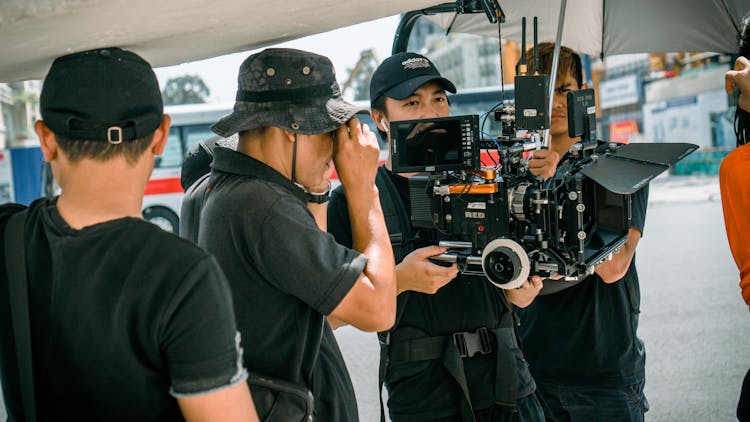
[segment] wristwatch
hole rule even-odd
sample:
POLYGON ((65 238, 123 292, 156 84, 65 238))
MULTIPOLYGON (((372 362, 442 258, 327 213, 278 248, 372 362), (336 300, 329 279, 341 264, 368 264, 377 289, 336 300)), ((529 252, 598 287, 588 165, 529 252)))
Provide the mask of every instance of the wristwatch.
POLYGON ((329 179, 327 191, 321 192, 311 192, 306 189, 300 185, 299 186, 304 190, 308 197, 308 203, 322 204, 328 202, 330 198, 331 188, 331 183, 329 179))
POLYGON ((310 203, 321 204, 328 202, 330 198, 330 189, 325 192, 321 193, 313 193, 309 192, 308 195, 308 202, 310 203))

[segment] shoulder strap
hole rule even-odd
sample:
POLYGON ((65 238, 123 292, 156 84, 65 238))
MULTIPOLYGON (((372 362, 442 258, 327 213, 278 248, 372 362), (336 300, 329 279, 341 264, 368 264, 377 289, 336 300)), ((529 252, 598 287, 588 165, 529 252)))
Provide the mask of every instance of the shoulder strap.
POLYGON ((12 215, 6 225, 5 236, 5 259, 8 282, 10 308, 14 334, 23 408, 26 422, 36 422, 35 398, 31 346, 31 340, 28 291, 25 254, 24 229, 27 211, 22 211, 12 215))
MULTIPOLYGON (((382 166, 377 169, 376 184, 379 190, 380 200, 396 261, 400 262, 408 253, 407 244, 411 235, 410 219, 404 206, 401 202, 399 192, 391 179, 386 168, 382 166)), ((391 330, 378 333, 380 349, 380 355, 378 377, 378 391, 380 406, 380 421, 385 422, 385 409, 382 394, 383 387, 388 369, 390 357, 389 351, 391 338, 391 330)), ((409 296, 409 292, 403 292, 397 299, 397 312, 395 326, 397 326, 409 296)))
POLYGON ((411 221, 404 205, 401 201, 401 197, 386 168, 382 166, 380 166, 376 175, 376 185, 378 186, 381 203, 386 224, 388 230, 396 261, 400 262, 410 251, 408 247, 411 237, 411 221))

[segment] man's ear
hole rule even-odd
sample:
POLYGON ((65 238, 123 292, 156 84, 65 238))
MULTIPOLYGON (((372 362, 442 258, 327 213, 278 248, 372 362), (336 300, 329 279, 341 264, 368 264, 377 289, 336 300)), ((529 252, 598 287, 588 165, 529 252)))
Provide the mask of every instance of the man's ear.
POLYGON ((381 110, 371 109, 370 112, 371 117, 375 123, 378 129, 383 132, 387 132, 390 130, 387 126, 387 120, 385 115, 381 110))
POLYGON ((151 151, 153 155, 158 156, 162 155, 169 137, 169 131, 171 124, 171 117, 165 114, 163 118, 161 123, 154 132, 151 144, 151 151))
POLYGON ((37 120, 35 124, 34 129, 40 141, 40 147, 46 162, 51 162, 57 158, 58 154, 58 144, 55 135, 42 120, 37 120))

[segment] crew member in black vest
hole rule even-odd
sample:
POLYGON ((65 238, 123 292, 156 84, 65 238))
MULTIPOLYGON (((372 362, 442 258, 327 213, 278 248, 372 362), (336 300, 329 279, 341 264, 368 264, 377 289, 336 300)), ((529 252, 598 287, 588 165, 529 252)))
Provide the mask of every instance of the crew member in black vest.
MULTIPOLYGON (((392 173, 390 162, 378 168, 376 181, 396 260, 396 274, 398 290, 397 323, 391 331, 381 334, 381 374, 388 389, 388 409, 392 421, 539 421, 543 419, 541 407, 534 394, 535 386, 518 344, 512 305, 527 306, 541 289, 541 279, 528 280, 520 289, 504 291, 493 286, 484 277, 459 275, 457 265, 445 267, 431 263, 427 258, 446 252, 443 248, 411 241, 418 236, 410 221, 410 202, 406 174, 392 173), (480 350, 459 351, 456 342, 471 344, 485 334, 490 344, 480 350)), ((385 140, 390 121, 449 116, 449 103, 446 92, 456 92, 452 82, 442 77, 430 60, 416 53, 399 53, 385 60, 374 72, 370 86, 371 114, 385 140)), ((352 245, 346 186, 335 189, 329 205, 328 230, 344 245, 352 245)), ((553 151, 539 150, 529 163, 535 175, 548 177, 554 173, 559 157, 553 151)))

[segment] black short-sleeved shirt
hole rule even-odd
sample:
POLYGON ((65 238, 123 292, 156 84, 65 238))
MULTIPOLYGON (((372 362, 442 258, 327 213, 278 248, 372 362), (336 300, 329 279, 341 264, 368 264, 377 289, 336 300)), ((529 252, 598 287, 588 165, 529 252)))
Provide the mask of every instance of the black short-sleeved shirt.
MULTIPOLYGON (((417 329, 424 336, 439 336, 465 331, 475 331, 478 327, 496 328, 509 311, 503 301, 503 294, 483 277, 460 275, 433 295, 411 292, 399 294, 397 324, 392 331, 417 329)), ((386 382, 388 389, 388 405, 391 415, 424 420, 454 416, 460 413, 462 392, 439 358, 433 360, 406 362, 390 366, 386 382)), ((477 355, 463 360, 464 368, 474 410, 488 408, 494 404, 496 356, 494 352, 487 355, 477 355)), ((395 228, 393 223, 397 218, 389 215, 394 207, 386 202, 400 202, 399 206, 408 207, 408 185, 402 177, 393 174, 381 166, 376 181, 382 206, 389 225, 389 233, 396 231, 404 234, 413 230, 406 227, 395 228)), ((351 229, 349 221, 346 200, 343 190, 340 186, 333 193, 328 210, 328 230, 341 242, 346 245, 351 244, 351 229)), ((516 352, 517 364, 518 396, 524 397, 534 392, 535 386, 521 351, 513 345, 508 345, 516 352)), ((398 263, 404 256, 396 256, 398 263)))
MULTIPOLYGON (((331 328, 327 324, 323 332, 318 360, 313 377, 315 396, 314 412, 317 420, 331 422, 354 422, 358 420, 357 406, 351 380, 347 368, 340 364, 343 358, 331 328)), ((208 177, 202 177, 186 191, 180 218, 181 223, 180 234, 184 238, 197 241, 200 215, 202 209, 205 189, 208 184, 208 177)))
POLYGON ((344 359, 333 332, 330 327, 326 324, 321 342, 318 363, 313 375, 313 388, 315 400, 315 421, 336 422, 355 422, 359 420, 356 398, 350 376, 347 369, 342 363, 344 359))
MULTIPOLYGON (((76 230, 68 226, 57 211, 56 200, 39 199, 29 207, 25 230, 33 356, 38 420, 64 419, 102 421, 183 421, 175 396, 203 393, 243 381, 246 375, 242 367, 229 287, 215 260, 190 243, 137 218, 121 218, 76 230)), ((0 274, 0 361, 5 402, 11 417, 19 414, 21 408, 6 277, 5 265, 0 274)), ((0 206, 0 235, 4 235, 7 218, 22 208, 15 205, 0 206)), ((0 245, 0 261, 5 261, 4 238, 0 245)))
MULTIPOLYGON (((201 215, 198 243, 215 255, 226 275, 233 291, 238 325, 242 333, 246 364, 249 370, 292 381, 304 383, 312 389, 314 385, 312 380, 325 325, 324 316, 330 314, 350 290, 363 271, 367 261, 364 255, 338 244, 332 236, 320 230, 306 205, 304 192, 270 167, 244 154, 224 148, 216 148, 209 185, 210 190, 201 215)), ((339 361, 340 370, 346 371, 344 361, 339 361)))
MULTIPOLYGON (((588 277, 578 284, 558 293, 537 297, 532 304, 520 311, 521 321, 520 332, 526 356, 530 364, 533 376, 539 382, 565 385, 621 386, 643 381, 645 377, 645 351, 643 341, 637 337, 638 319, 640 308, 640 291, 634 256, 625 276, 616 283, 606 285, 596 273, 588 277)), ((643 234, 648 196, 648 185, 632 195, 632 212, 631 226, 643 234)))

